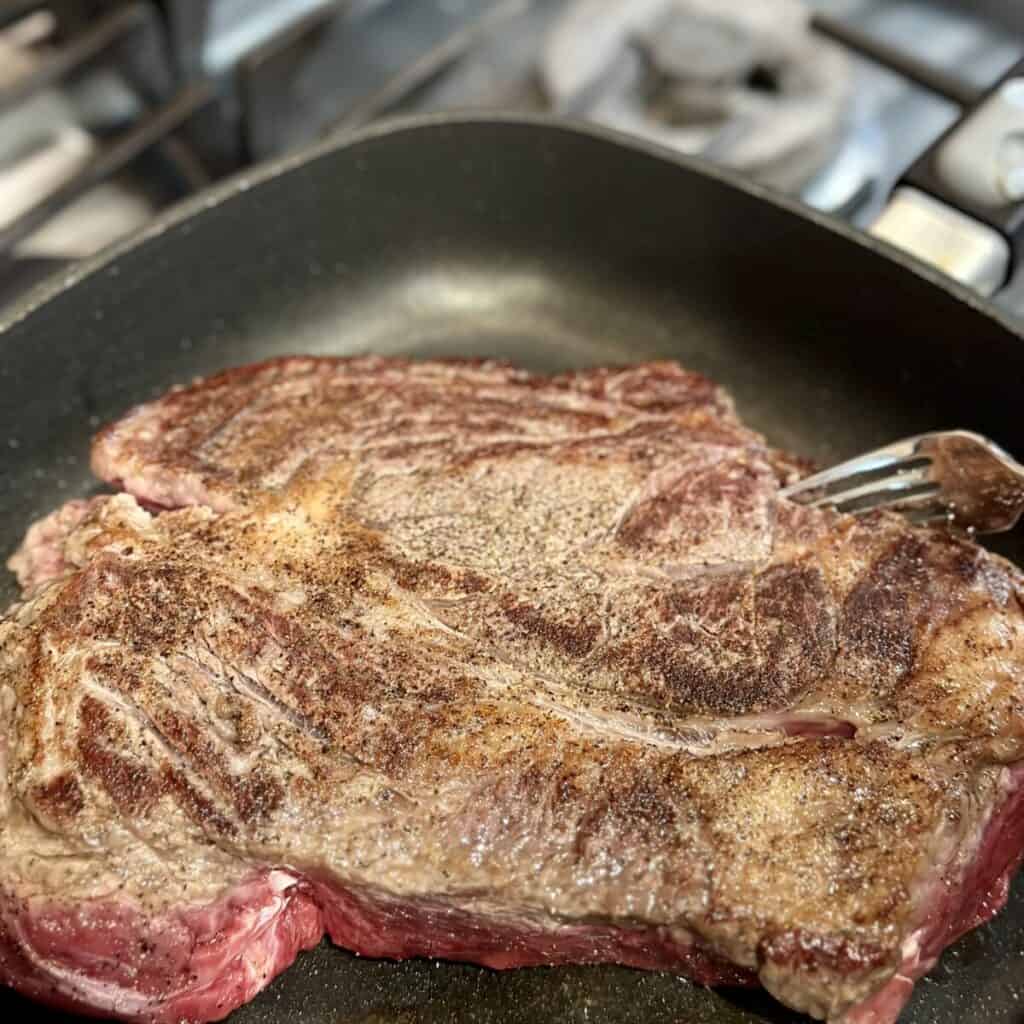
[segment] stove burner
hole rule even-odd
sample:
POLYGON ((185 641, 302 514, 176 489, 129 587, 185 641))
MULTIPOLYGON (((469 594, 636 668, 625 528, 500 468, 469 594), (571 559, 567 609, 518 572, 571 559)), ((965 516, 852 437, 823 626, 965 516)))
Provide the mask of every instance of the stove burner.
MULTIPOLYGON (((685 152, 700 153, 798 197, 803 203, 864 227, 874 221, 898 177, 943 130, 1019 57, 1023 6, 992 0, 926 0, 881 5, 877 0, 379 0, 48 0, 0 0, 0 116, 8 130, 0 139, 0 304, 6 278, 25 279, 19 259, 36 274, 40 256, 72 260, 168 203, 244 166, 329 134, 344 133, 387 115, 475 110, 559 113, 605 123, 685 152), (809 22, 801 1, 815 12, 809 22)), ((1008 306, 1024 311, 1024 274, 1008 306)))
POLYGON ((833 156, 843 132, 850 94, 850 65, 843 53, 810 33, 806 9, 796 0, 765 0, 755 5, 741 0, 575 0, 549 32, 540 60, 541 81, 556 112, 584 117, 688 153, 699 153, 742 170, 762 181, 790 191, 798 190, 833 156))

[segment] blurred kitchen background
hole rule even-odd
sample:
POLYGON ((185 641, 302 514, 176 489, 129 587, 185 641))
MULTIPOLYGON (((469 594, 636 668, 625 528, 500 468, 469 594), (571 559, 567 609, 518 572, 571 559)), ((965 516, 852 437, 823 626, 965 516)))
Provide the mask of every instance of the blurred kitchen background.
MULTIPOLYGON (((894 180, 955 118, 1024 53, 1024 3, 1013 0, 595 0, 83 0, 40 3, 0 0, 0 305, 38 280, 137 228, 162 208, 224 176, 314 141, 399 113, 465 110, 543 111, 602 123, 685 152, 702 154, 832 214, 865 226, 876 216, 894 180)), ((1000 299, 1024 317, 1024 287, 1015 287, 1000 299)), ((1008 172, 1024 190, 1024 154, 1008 172)))

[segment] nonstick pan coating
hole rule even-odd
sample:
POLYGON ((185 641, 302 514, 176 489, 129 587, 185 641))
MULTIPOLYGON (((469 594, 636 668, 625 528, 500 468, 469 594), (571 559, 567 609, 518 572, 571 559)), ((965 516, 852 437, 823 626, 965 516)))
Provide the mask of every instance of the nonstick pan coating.
MULTIPOLYGON (((86 467, 89 434, 129 405, 213 369, 289 352, 497 356, 538 370, 671 357, 711 375, 734 392, 742 415, 774 443, 825 462, 915 431, 958 426, 989 434, 1012 451, 1024 453, 1024 338, 971 296, 845 228, 833 226, 722 172, 593 130, 523 119, 491 120, 441 118, 380 129, 236 180, 165 215, 142 236, 33 294, 0 330, 0 551, 10 553, 31 519, 94 487, 86 467)), ((264 994, 231 1017, 233 1024, 598 1021, 691 1024, 797 1020, 763 994, 705 991, 675 977, 613 968, 531 969, 500 973, 458 964, 367 962, 325 945, 305 956, 264 994)), ((904 1020, 918 1024, 1024 1022, 1024 885, 1017 884, 1006 912, 960 941, 918 990, 904 1020)), ((41 1024, 67 1019, 0 990, 0 1015, 18 1013, 41 1024)), ((1010 537, 1000 550, 1024 562, 1021 540, 1010 537)), ((14 598, 13 580, 3 578, 0 601, 14 598)))

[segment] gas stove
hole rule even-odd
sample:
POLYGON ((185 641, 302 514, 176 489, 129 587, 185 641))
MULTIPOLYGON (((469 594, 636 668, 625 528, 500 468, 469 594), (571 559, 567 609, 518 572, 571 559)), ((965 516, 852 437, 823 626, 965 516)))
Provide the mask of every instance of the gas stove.
MULTIPOLYGON (((293 0, 55 0, 47 4, 10 0, 0 6, 0 302, 9 300, 42 275, 85 256, 146 222, 157 210, 234 171, 325 137, 347 133, 389 115, 459 110, 545 112, 598 123, 727 165, 819 209, 864 227, 876 219, 898 176, 1024 52, 1024 8, 996 1, 951 3, 932 0, 638 0, 293 0)), ((1013 281, 997 300, 1024 318, 1024 284, 1013 281)))

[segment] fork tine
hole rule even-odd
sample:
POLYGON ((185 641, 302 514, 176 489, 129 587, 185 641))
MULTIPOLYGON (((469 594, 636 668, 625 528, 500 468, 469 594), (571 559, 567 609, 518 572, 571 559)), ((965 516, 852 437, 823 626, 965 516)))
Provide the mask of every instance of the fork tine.
POLYGON ((898 506, 902 510, 906 510, 923 499, 933 499, 940 491, 939 485, 932 483, 925 483, 904 488, 896 487, 879 488, 865 493, 858 498, 834 502, 832 506, 843 512, 860 513, 876 509, 898 506))
POLYGON ((948 523, 952 521, 954 517, 952 511, 946 506, 938 502, 918 508, 908 510, 905 514, 908 521, 914 525, 926 525, 930 523, 943 522, 948 523))
POLYGON ((842 512, 858 515, 870 511, 893 508, 909 519, 916 522, 948 518, 950 510, 948 505, 940 499, 941 488, 935 484, 925 484, 910 488, 877 489, 861 500, 854 502, 848 501, 834 504, 822 503, 816 507, 833 507, 842 512))
POLYGON ((929 457, 916 455, 912 451, 907 454, 895 455, 886 450, 881 449, 840 464, 829 469, 803 479, 782 490, 782 495, 789 498, 812 491, 821 491, 826 492, 838 485, 846 485, 855 479, 873 473, 877 484, 877 476, 881 471, 893 475, 926 466, 930 461, 929 457))
MULTIPOLYGON (((925 494, 932 494, 938 491, 938 485, 929 480, 926 466, 919 469, 892 475, 866 483, 847 487, 843 490, 824 493, 805 503, 813 507, 820 507, 832 505, 837 507, 851 503, 858 503, 859 507, 874 507, 879 501, 861 501, 877 496, 881 499, 891 498, 891 503, 899 500, 925 494)), ((854 478, 845 478, 845 482, 853 482, 854 478)))

